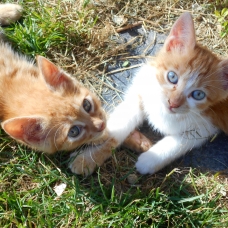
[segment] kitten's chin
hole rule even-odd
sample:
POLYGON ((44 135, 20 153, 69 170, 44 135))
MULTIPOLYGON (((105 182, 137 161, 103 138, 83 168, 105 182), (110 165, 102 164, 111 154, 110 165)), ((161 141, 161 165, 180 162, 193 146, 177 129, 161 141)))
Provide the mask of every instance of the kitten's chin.
POLYGON ((171 108, 166 106, 165 109, 165 111, 169 114, 177 114, 177 110, 173 109, 171 109, 171 108))
POLYGON ((168 108, 168 113, 172 114, 176 114, 176 111, 172 109, 168 108))

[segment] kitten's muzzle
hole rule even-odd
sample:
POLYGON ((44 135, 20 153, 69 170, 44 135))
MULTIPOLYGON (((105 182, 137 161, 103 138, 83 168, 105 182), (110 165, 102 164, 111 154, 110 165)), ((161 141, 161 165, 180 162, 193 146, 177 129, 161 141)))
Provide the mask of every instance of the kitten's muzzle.
POLYGON ((103 121, 96 126, 97 132, 101 132, 105 129, 106 125, 103 121))
POLYGON ((181 105, 177 102, 172 101, 168 100, 169 106, 169 107, 172 111, 173 108, 179 108, 180 106, 181 105))

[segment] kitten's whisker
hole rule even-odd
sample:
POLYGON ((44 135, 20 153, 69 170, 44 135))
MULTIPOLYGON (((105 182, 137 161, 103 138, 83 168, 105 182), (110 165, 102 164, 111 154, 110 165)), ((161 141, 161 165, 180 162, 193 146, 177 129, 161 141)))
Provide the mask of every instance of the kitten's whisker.
POLYGON ((89 153, 91 160, 95 163, 96 163, 93 157, 94 151, 92 147, 90 151, 89 149, 89 153))
POLYGON ((48 137, 48 136, 54 127, 55 128, 57 126, 61 125, 63 123, 58 123, 60 124, 57 124, 50 128, 50 129, 45 137, 43 144, 45 145, 46 141, 48 137))
POLYGON ((207 127, 203 124, 205 123, 202 123, 203 125, 208 132, 208 133, 211 132, 207 129, 210 129, 210 125, 207 120, 207 119, 202 117, 201 115, 197 113, 192 110, 190 110, 191 112, 200 117, 203 121, 204 122, 206 123, 209 128, 206 128, 207 127))
MULTIPOLYGON (((196 140, 198 138, 197 135, 197 127, 195 126, 194 125, 192 130, 190 129, 192 131, 194 131, 194 134, 191 133, 192 138, 193 136, 194 142, 192 148, 196 147, 195 146, 196 140)), ((190 121, 194 123, 195 122, 198 127, 199 131, 201 131, 200 127, 199 126, 197 121, 195 121, 195 118, 191 115, 189 115, 189 118, 193 121, 190 121)), ((201 134, 198 135, 202 135, 202 131, 201 134)))
POLYGON ((194 116, 191 115, 190 118, 191 118, 193 123, 195 122, 198 128, 194 127, 195 131, 196 135, 197 134, 197 130, 200 131, 199 135, 202 135, 202 132, 200 127, 198 123, 195 119, 194 116))
POLYGON ((58 150, 59 149, 56 143, 56 139, 57 133, 59 130, 63 125, 62 123, 57 129, 54 135, 54 144, 56 149, 58 150))

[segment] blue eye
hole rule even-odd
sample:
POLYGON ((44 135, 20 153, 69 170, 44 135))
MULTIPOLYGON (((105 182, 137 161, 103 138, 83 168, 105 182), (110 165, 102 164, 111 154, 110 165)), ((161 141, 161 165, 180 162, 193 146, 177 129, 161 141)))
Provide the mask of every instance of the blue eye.
POLYGON ((173 84, 177 84, 178 80, 178 77, 175 72, 171 71, 169 71, 167 75, 167 77, 170 83, 171 82, 173 84))
POLYGON ((76 126, 71 127, 68 133, 68 136, 74 138, 78 136, 81 132, 81 127, 74 125, 76 126))
POLYGON ((191 95, 195 100, 200 100, 204 99, 206 95, 203 91, 199 90, 196 90, 192 92, 191 95))

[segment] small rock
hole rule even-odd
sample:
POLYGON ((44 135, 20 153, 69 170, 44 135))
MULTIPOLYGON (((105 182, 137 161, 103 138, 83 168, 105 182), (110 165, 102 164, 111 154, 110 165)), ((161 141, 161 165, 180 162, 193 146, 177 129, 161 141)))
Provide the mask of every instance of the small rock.
POLYGON ((135 184, 138 180, 138 178, 136 174, 129 174, 127 178, 128 183, 131 184, 135 184))
POLYGON ((113 18, 112 19, 114 23, 118 25, 122 25, 126 23, 127 19, 122 15, 113 15, 113 18))

